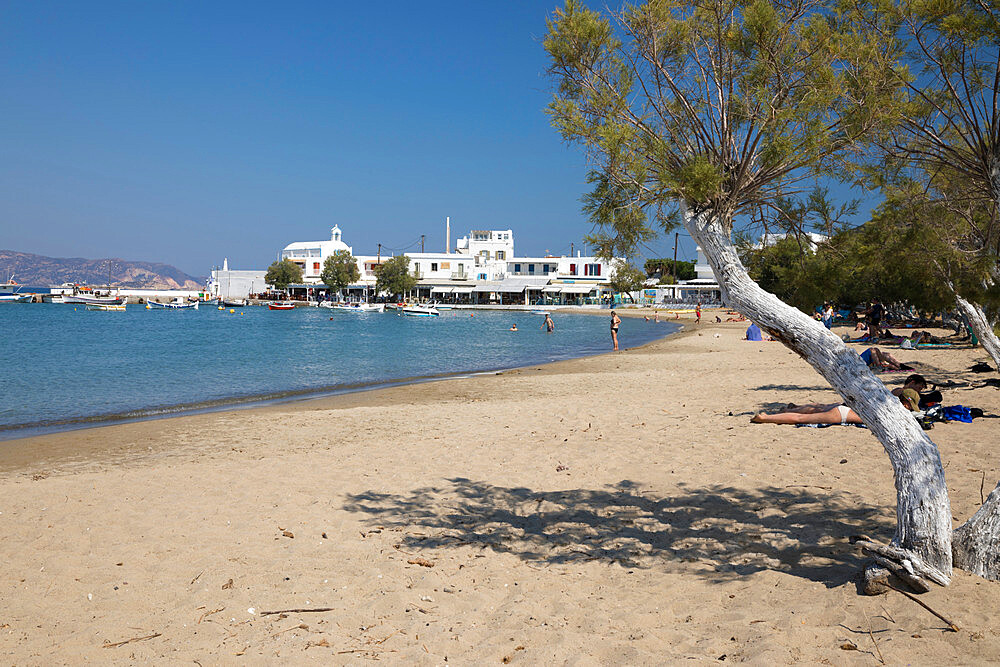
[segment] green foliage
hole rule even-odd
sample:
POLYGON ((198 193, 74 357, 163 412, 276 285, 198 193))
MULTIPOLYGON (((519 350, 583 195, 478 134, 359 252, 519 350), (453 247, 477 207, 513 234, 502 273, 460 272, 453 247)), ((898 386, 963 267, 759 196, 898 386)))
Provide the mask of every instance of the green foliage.
POLYGON ((620 261, 616 265, 609 279, 609 286, 617 293, 629 293, 634 292, 643 288, 646 277, 643 271, 626 262, 620 261))
POLYGON ((265 277, 265 282, 281 290, 285 289, 289 284, 297 284, 302 282, 303 276, 302 268, 297 264, 288 259, 273 262, 269 267, 265 277))
POLYGON ((890 48, 876 36, 860 37, 854 25, 840 14, 836 0, 789 4, 760 0, 656 0, 598 13, 572 0, 552 15, 544 42, 555 87, 549 110, 551 121, 566 141, 583 146, 594 168, 584 209, 596 227, 590 242, 608 252, 629 257, 655 233, 676 224, 675 204, 682 199, 693 213, 707 212, 727 230, 736 215, 758 213, 804 182, 842 170, 844 154, 859 147, 881 119, 879 112, 893 100, 895 80, 884 65, 890 48))
POLYGON ((326 258, 319 278, 332 290, 340 291, 357 281, 360 277, 360 272, 357 265, 357 261, 348 250, 338 250, 326 258))
POLYGON ((377 266, 375 270, 376 276, 376 293, 385 293, 392 296, 405 294, 418 285, 418 279, 409 272, 410 257, 403 255, 399 255, 388 260, 377 266))
MULTIPOLYGON (((663 258, 654 258, 645 260, 644 267, 647 277, 651 277, 655 274, 659 273, 661 277, 660 283, 664 283, 664 281, 671 282, 674 274, 673 263, 673 259, 663 258)), ((690 280, 696 278, 695 262, 679 260, 676 267, 676 276, 677 280, 690 280)))

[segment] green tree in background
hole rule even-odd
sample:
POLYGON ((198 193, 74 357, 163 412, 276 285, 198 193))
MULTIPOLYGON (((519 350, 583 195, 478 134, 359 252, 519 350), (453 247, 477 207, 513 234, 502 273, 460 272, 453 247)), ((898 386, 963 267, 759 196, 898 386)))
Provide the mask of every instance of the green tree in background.
POLYGON ((616 264, 609 279, 609 286, 617 293, 630 294, 643 288, 645 282, 646 276, 644 272, 625 261, 619 261, 616 264))
POLYGON ((414 288, 418 283, 418 279, 412 275, 409 268, 410 258, 404 255, 399 255, 388 260, 377 266, 375 270, 376 276, 376 293, 385 293, 391 296, 405 294, 414 288))
MULTIPOLYGON (((644 267, 647 277, 652 277, 659 272, 660 276, 660 282, 665 284, 671 282, 674 275, 674 263, 673 259, 665 258, 654 258, 645 260, 644 267)), ((679 260, 676 263, 676 276, 677 280, 690 280, 696 278, 695 262, 679 260)))
POLYGON ((303 276, 302 268, 297 264, 288 259, 273 262, 269 267, 265 277, 265 282, 275 287, 280 290, 284 290, 289 284, 297 284, 302 282, 303 276))
POLYGON ((360 276, 356 258, 347 250, 338 250, 326 258, 320 277, 321 281, 332 290, 341 291, 358 280, 360 276))

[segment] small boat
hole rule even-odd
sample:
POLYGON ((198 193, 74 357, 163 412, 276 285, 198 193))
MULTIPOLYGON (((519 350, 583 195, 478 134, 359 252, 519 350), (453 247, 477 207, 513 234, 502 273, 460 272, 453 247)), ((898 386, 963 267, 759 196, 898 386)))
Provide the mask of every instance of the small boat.
POLYGON ((172 302, 162 303, 151 301, 147 301, 147 309, 198 309, 199 302, 188 302, 178 296, 172 302))
POLYGON ((63 302, 69 304, 100 305, 123 305, 126 300, 126 296, 90 296, 81 294, 71 295, 67 294, 63 296, 63 302))
POLYGON ((454 305, 448 304, 435 303, 432 307, 433 307, 440 311, 452 310, 454 305))
POLYGON ((385 304, 385 310, 402 310, 405 304, 401 302, 399 303, 391 303, 385 304))
POLYGON ((403 314, 409 316, 431 317, 440 315, 439 311, 433 306, 410 305, 403 308, 402 309, 403 314))
POLYGON ((42 301, 45 303, 62 304, 66 303, 63 294, 46 294, 42 296, 42 301))
POLYGON ((122 312, 126 311, 126 304, 87 304, 85 308, 89 311, 109 311, 122 312))
POLYGON ((278 301, 274 302, 270 302, 267 307, 271 310, 294 310, 296 306, 295 302, 285 301, 278 301))
POLYGON ((29 303, 33 300, 34 294, 30 293, 25 294, 8 294, 0 295, 0 303, 29 303))
POLYGON ((226 299, 221 303, 225 307, 246 307, 247 303, 245 299, 226 299))
POLYGON ((328 307, 343 312, 363 313, 376 312, 384 312, 385 308, 385 304, 374 304, 362 302, 358 302, 356 303, 338 303, 328 307))

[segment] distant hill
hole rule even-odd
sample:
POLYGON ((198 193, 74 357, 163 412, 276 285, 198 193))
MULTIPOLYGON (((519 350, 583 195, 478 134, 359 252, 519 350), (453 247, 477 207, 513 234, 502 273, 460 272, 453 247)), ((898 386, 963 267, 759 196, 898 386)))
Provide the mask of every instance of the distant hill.
POLYGON ((183 289, 194 290, 203 288, 204 280, 187 274, 170 265, 159 263, 131 261, 115 258, 106 259, 56 258, 8 250, 0 250, 0 281, 6 281, 12 273, 16 282, 26 285, 59 285, 63 283, 73 283, 93 285, 106 285, 108 281, 108 262, 111 262, 111 285, 124 288, 168 289, 183 289))

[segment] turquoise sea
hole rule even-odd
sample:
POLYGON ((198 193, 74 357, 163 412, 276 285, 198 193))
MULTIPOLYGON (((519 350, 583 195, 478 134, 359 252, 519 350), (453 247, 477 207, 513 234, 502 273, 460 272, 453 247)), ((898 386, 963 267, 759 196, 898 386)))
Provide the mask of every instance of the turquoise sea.
MULTIPOLYGON (((81 306, 53 304, 2 304, 0 314, 4 340, 0 352, 0 440, 125 420, 361 390, 402 382, 511 368, 610 351, 609 315, 553 314, 557 331, 549 335, 540 328, 544 317, 526 312, 451 310, 436 318, 405 317, 392 312, 360 315, 312 308, 273 312, 262 306, 220 311, 213 307, 179 311, 149 310, 130 304, 125 312, 93 312, 81 306), (519 332, 507 331, 516 322, 519 332)), ((675 332, 676 325, 624 318, 619 335, 621 348, 633 347, 675 332)))

